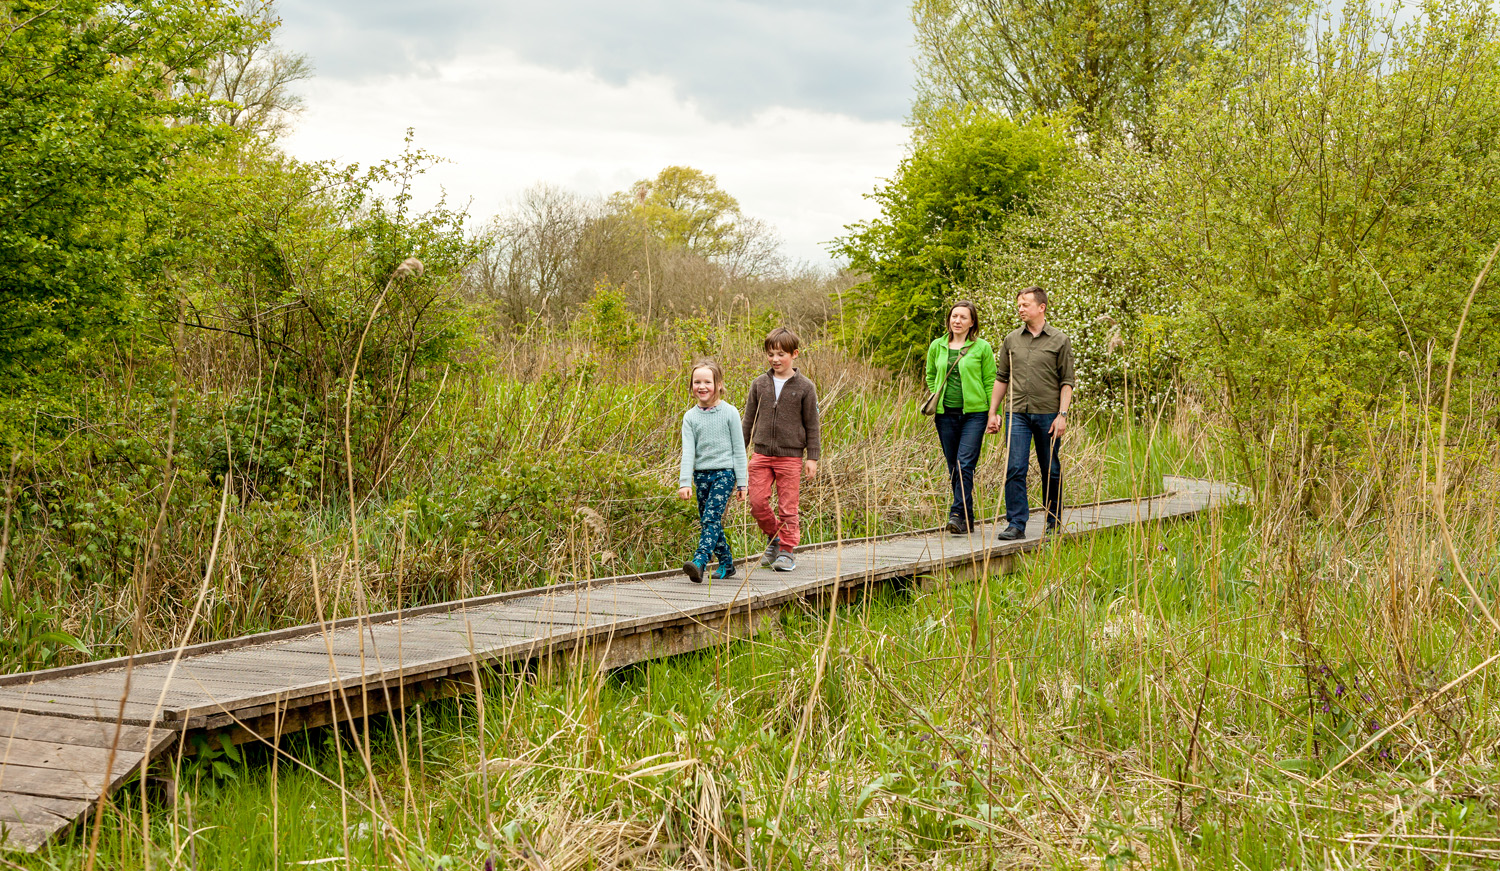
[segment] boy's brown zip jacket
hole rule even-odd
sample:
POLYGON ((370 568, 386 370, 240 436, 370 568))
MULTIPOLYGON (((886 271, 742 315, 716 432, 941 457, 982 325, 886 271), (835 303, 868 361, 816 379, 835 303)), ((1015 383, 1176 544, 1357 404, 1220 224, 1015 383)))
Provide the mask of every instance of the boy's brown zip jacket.
POLYGON ((820 428, 816 390, 811 381, 794 369, 791 378, 784 383, 779 400, 776 394, 771 370, 753 380, 748 393, 742 423, 746 447, 764 456, 783 457, 802 457, 814 461, 820 460, 820 428))

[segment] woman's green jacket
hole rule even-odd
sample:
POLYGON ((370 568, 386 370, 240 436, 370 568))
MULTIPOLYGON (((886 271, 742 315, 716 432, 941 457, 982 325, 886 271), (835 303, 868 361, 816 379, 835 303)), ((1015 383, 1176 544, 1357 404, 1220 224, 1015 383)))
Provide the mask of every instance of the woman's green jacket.
MULTIPOLYGON (((966 344, 967 351, 958 364, 964 399, 963 408, 965 412, 987 412, 997 375, 995 355, 991 346, 986 340, 976 338, 966 344)), ((933 341, 928 348, 926 356, 926 383, 930 391, 937 392, 943 390, 949 364, 947 337, 943 336, 933 341)))

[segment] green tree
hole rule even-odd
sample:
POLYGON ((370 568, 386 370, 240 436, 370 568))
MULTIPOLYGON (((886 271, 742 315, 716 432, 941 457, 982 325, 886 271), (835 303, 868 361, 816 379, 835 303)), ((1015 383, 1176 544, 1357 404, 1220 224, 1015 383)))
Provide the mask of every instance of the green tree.
POLYGON ((313 77, 312 63, 306 55, 286 51, 272 42, 271 35, 280 24, 272 0, 241 0, 238 11, 247 31, 255 36, 210 59, 198 78, 183 83, 187 93, 204 96, 210 100, 209 113, 213 121, 242 130, 276 136, 285 133, 291 119, 303 109, 303 101, 291 88, 295 83, 313 77))
POLYGON ((774 268, 778 262, 775 236, 765 224, 743 214, 737 200, 718 186, 716 177, 691 167, 667 166, 654 179, 637 181, 630 192, 620 192, 611 197, 610 204, 615 213, 636 222, 655 238, 667 246, 681 248, 711 259, 725 267, 736 277, 755 276, 774 268))
POLYGON ((1077 124, 1096 148, 1109 139, 1123 135, 1147 149, 1155 145, 1154 117, 1159 97, 1184 78, 1192 66, 1235 31, 1239 17, 1237 0, 1131 0, 1121 3, 1080 0, 914 0, 913 13, 919 56, 917 118, 942 105, 976 103, 1020 118, 1076 112, 1077 124))
POLYGON ((61 0, 52 4, 18 0, 0 5, 0 26, 5 30, 0 58, 0 393, 12 396, 42 382, 60 360, 135 318, 140 275, 154 267, 143 260, 139 214, 149 192, 169 171, 175 160, 219 138, 218 125, 199 123, 208 108, 203 97, 184 94, 184 87, 211 59, 260 37, 247 29, 232 5, 221 2, 61 0))
MULTIPOLYGON (((1190 300, 1182 321, 1200 381, 1215 387, 1204 395, 1225 398, 1247 447, 1296 442, 1302 451, 1277 450, 1296 459, 1356 439, 1381 399, 1404 390, 1419 401, 1434 401, 1427 360, 1448 348, 1468 289, 1500 234, 1500 26, 1483 0, 1434 3, 1405 25, 1378 16, 1361 0, 1345 7, 1336 24, 1319 19, 1312 39, 1301 15, 1256 30, 1171 101, 1162 126, 1174 148, 1157 193, 1161 253, 1190 300)), ((1464 372, 1492 378, 1500 355, 1500 296, 1491 287, 1476 300, 1459 360, 1464 372)))
POLYGON ((626 203, 625 194, 616 194, 616 201, 626 206, 624 210, 643 223, 665 242, 708 255, 720 254, 727 249, 741 214, 737 200, 718 186, 715 177, 694 168, 682 166, 667 166, 654 179, 637 181, 626 203))
POLYGON ((970 246, 1058 176, 1070 151, 1065 134, 1058 126, 1037 122, 1021 125, 995 113, 974 109, 942 111, 918 132, 912 154, 900 163, 895 178, 869 195, 881 206, 879 218, 847 226, 850 234, 834 241, 834 252, 849 259, 850 268, 869 277, 852 291, 852 311, 865 319, 860 344, 878 363, 899 369, 918 363, 928 342, 941 331, 945 302, 967 283, 970 246))
MULTIPOLYGON (((464 231, 464 215, 439 204, 422 213, 411 208, 410 186, 432 157, 409 147, 402 157, 368 168, 302 163, 286 157, 264 142, 250 136, 238 148, 185 164, 160 188, 147 216, 164 229, 154 239, 154 255, 165 264, 162 281, 154 285, 158 325, 175 332, 180 318, 190 343, 243 363, 267 389, 301 410, 317 437, 336 444, 342 435, 348 385, 355 380, 351 427, 356 479, 361 487, 372 485, 392 463, 404 427, 423 407, 475 333, 457 287, 478 246, 464 231), (417 258, 424 267, 393 282, 392 276, 409 256, 417 258)), ((344 476, 341 452, 333 453, 334 481, 344 476)))

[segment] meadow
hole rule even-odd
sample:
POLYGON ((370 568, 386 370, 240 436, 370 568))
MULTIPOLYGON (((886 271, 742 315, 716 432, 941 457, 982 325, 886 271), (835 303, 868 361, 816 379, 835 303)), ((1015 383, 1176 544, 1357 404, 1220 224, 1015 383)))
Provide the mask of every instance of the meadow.
MULTIPOLYGON (((1182 523, 1137 527, 1049 545, 1005 575, 923 577, 836 608, 813 600, 748 641, 609 672, 563 660, 493 672, 480 693, 426 704, 358 728, 316 730, 270 745, 189 745, 157 776, 123 790, 103 815, 16 868, 207 868, 527 868, 1164 867, 1490 867, 1500 855, 1500 811, 1491 774, 1500 721, 1490 668, 1497 656, 1494 618, 1497 468, 1481 408, 1448 434, 1455 477, 1435 478, 1435 433, 1401 423, 1399 405, 1346 467, 1182 523)), ((288 623, 306 611, 252 612, 255 602, 299 602, 316 576, 334 587, 340 611, 489 590, 672 563, 693 534, 689 505, 670 500, 676 420, 684 403, 670 344, 653 352, 560 373, 519 354, 435 402, 425 425, 444 448, 414 436, 401 498, 364 504, 354 516, 314 511, 297 528, 304 554, 332 565, 359 534, 366 567, 291 574, 253 600, 223 596, 218 632, 288 623), (524 483, 537 489, 508 498, 536 513, 505 513, 485 490, 524 483), (476 474, 477 454, 495 464, 476 474)), ((823 476, 804 492, 812 540, 930 526, 942 518, 946 488, 934 437, 903 387, 816 343, 803 360, 823 390, 829 436, 823 476)), ((1077 502, 1158 492, 1162 473, 1233 479, 1240 464, 1211 415, 1183 400, 1171 416, 1089 419, 1069 437, 1067 498, 1077 502)), ((738 553, 759 549, 753 524, 740 508, 731 523, 738 553)), ((998 500, 998 452, 986 451, 980 491, 998 500)), ((758 361, 729 357, 730 384, 746 382, 758 361)))

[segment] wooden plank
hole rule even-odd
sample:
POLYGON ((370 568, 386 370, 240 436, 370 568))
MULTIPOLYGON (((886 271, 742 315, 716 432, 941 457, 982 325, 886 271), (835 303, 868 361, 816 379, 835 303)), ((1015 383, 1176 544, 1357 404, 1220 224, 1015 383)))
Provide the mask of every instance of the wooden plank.
POLYGON ((53 832, 67 825, 88 811, 93 802, 87 799, 65 799, 28 795, 0 790, 0 824, 8 827, 19 824, 42 827, 52 827, 53 832))
MULTIPOLYGON (((38 825, 22 822, 4 823, 4 839, 0 844, 4 849, 34 852, 54 836, 60 830, 71 824, 71 819, 53 824, 38 825)), ((86 810, 89 803, 83 802, 86 810)))
POLYGON ((148 746, 158 748, 172 741, 175 736, 173 732, 130 725, 118 725, 112 720, 86 720, 48 716, 19 712, 0 712, 0 755, 3 755, 6 742, 12 738, 65 743, 81 746, 104 748, 115 746, 120 751, 145 752, 148 746))
MULTIPOLYGON (((24 711, 38 714, 79 717, 98 720, 114 720, 119 712, 118 702, 87 701, 68 698, 44 698, 33 692, 6 690, 0 690, 0 711, 24 711)), ((156 713, 154 705, 127 704, 125 708, 125 720, 132 723, 149 722, 155 718, 156 713)))
MULTIPOLYGON (((60 692, 42 692, 51 687, 34 687, 24 700, 0 698, 0 707, 43 713, 58 713, 111 721, 117 718, 121 709, 118 687, 105 685, 93 688, 73 686, 59 688, 60 692)), ((159 689, 132 687, 131 694, 124 706, 126 720, 151 720, 157 712, 157 701, 161 694, 159 689)), ((202 692, 185 686, 168 690, 162 710, 168 710, 189 703, 202 696, 202 692)))
POLYGON ((57 772, 68 771, 84 775, 91 775, 111 770, 121 777, 141 761, 143 754, 127 751, 111 751, 104 748, 14 738, 6 741, 0 755, 0 788, 5 788, 4 779, 10 770, 24 768, 57 772), (114 763, 112 770, 107 767, 112 755, 114 763))
MULTIPOLYGON (((105 777, 103 771, 88 772, 69 769, 49 769, 10 764, 0 765, 0 788, 7 792, 56 798, 90 800, 98 798, 102 789, 114 780, 105 777)), ((123 771, 127 775, 141 759, 141 754, 129 754, 133 759, 131 765, 123 771)))
MULTIPOLYGON (((96 700, 117 706, 126 689, 123 673, 112 672, 80 676, 33 686, 32 690, 34 694, 86 700, 96 700)), ((167 686, 167 704, 171 703, 174 696, 192 695, 196 692, 183 678, 183 667, 179 666, 168 685, 167 673, 145 673, 139 670, 130 677, 128 703, 154 706, 162 695, 162 688, 167 686)))

